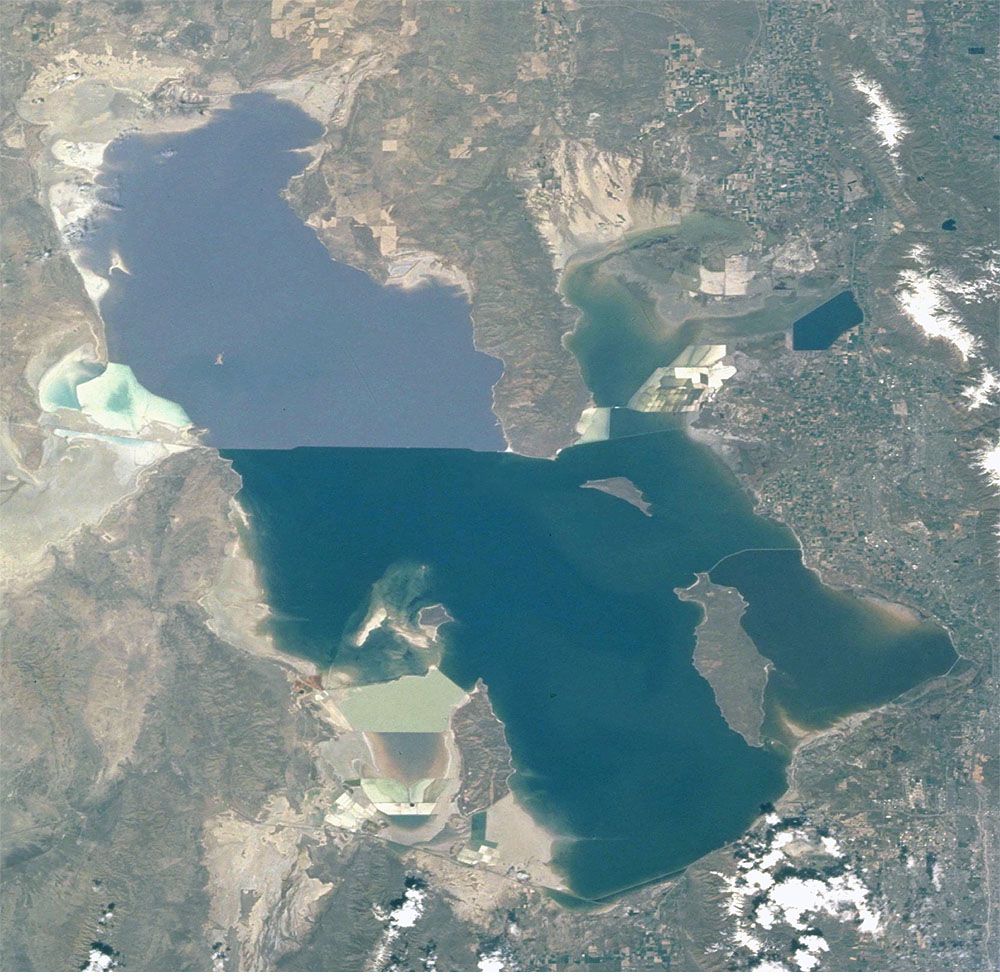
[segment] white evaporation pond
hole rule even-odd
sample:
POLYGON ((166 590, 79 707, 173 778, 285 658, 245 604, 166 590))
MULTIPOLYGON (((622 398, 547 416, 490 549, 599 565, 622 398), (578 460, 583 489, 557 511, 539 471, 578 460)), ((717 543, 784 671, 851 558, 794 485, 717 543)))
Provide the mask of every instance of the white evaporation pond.
POLYGON ((95 422, 106 429, 139 433, 151 425, 159 424, 178 429, 188 428, 192 423, 181 406, 167 399, 154 395, 141 385, 130 367, 124 364, 110 363, 101 375, 76 386, 75 394, 81 411, 95 422))

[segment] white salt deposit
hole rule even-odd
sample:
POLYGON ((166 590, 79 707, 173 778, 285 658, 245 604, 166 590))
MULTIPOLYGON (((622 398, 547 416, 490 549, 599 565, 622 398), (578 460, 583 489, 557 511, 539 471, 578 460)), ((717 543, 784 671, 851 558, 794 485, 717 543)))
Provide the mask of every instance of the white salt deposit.
POLYGON ((99 309, 100 302, 109 287, 108 280, 94 272, 85 265, 78 244, 91 219, 103 205, 98 198, 96 186, 92 182, 62 181, 51 186, 48 194, 50 210, 69 257, 81 276, 86 291, 95 309, 99 309))
POLYGON ((109 435, 56 428, 53 433, 71 443, 99 442, 110 447, 115 455, 113 467, 116 478, 123 483, 130 483, 137 472, 175 453, 185 451, 192 447, 187 445, 166 443, 160 441, 124 438, 109 435))
POLYGON ((52 144, 51 151, 54 157, 66 166, 84 171, 91 177, 95 177, 102 165, 107 142, 73 141, 59 139, 52 144))

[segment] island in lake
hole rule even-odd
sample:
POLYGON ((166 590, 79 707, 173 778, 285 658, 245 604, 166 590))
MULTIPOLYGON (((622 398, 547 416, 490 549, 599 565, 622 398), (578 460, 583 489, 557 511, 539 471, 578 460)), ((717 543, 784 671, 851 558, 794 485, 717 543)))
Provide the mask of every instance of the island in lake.
POLYGON ((674 592, 681 600, 696 603, 702 607, 705 616, 695 630, 696 642, 693 658, 695 668, 712 688, 719 709, 728 726, 742 737, 751 746, 763 746, 762 729, 765 717, 764 699, 771 662, 759 653, 756 646, 740 625, 748 605, 736 588, 714 585, 708 573, 699 573, 694 584, 686 588, 675 588, 674 592))
POLYGON ((587 481, 581 484, 581 488, 598 490, 623 500, 640 510, 647 517, 652 516, 652 506, 640 490, 632 481, 625 477, 611 477, 602 479, 587 481))

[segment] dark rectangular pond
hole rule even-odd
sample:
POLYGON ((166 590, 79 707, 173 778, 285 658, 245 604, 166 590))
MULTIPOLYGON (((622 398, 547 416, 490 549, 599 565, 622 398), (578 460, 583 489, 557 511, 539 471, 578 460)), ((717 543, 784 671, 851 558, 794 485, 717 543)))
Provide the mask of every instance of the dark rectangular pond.
POLYGON ((845 290, 794 322, 792 328, 792 346, 795 351, 827 350, 842 335, 863 321, 864 315, 851 290, 845 290))

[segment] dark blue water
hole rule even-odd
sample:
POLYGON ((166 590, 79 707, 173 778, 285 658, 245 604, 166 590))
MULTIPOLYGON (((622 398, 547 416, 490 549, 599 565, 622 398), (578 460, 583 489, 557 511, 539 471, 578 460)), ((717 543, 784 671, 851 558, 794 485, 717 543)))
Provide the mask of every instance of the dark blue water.
POLYGON ((760 809, 783 792, 785 757, 777 750, 752 749, 724 724, 709 686, 692 667, 694 632, 701 612, 672 593, 733 552, 748 548, 784 548, 783 552, 748 552, 719 566, 720 577, 752 597, 748 627, 762 654, 774 661, 782 678, 781 705, 796 720, 819 721, 886 699, 951 666, 955 654, 941 629, 897 631, 876 615, 859 616, 859 602, 824 587, 803 567, 790 532, 758 517, 730 474, 709 452, 677 432, 664 432, 567 449, 554 461, 469 452, 306 449, 287 452, 226 452, 245 482, 240 500, 252 518, 252 546, 274 615, 270 626, 279 647, 349 669, 337 656, 343 634, 356 630, 366 611, 370 587, 399 562, 430 567, 417 605, 442 602, 456 619, 440 630, 447 652, 441 669, 467 689, 482 676, 506 731, 518 771, 513 786, 545 825, 576 838, 557 854, 575 892, 593 898, 672 872, 740 834, 760 809), (653 505, 652 517, 611 496, 580 488, 581 482, 613 476, 629 477, 653 505))
POLYGON ((851 290, 845 290, 794 322, 792 329, 792 345, 794 350, 824 350, 830 348, 835 341, 846 332, 861 323, 864 315, 851 290))
POLYGON ((381 287, 363 273, 336 262, 279 195, 291 177, 303 170, 308 157, 295 150, 318 141, 322 128, 292 104, 259 94, 238 97, 206 126, 181 135, 121 139, 106 154, 105 195, 116 204, 90 242, 89 260, 96 269, 107 268, 111 249, 118 248, 132 275, 116 272, 102 305, 111 359, 129 364, 145 388, 181 404, 197 425, 207 427, 212 444, 255 448, 312 445, 505 448, 491 408, 492 386, 501 374, 500 362, 474 350, 468 304, 456 290, 434 286, 408 292, 381 287))

